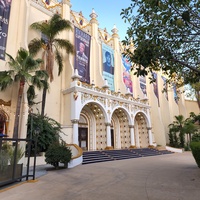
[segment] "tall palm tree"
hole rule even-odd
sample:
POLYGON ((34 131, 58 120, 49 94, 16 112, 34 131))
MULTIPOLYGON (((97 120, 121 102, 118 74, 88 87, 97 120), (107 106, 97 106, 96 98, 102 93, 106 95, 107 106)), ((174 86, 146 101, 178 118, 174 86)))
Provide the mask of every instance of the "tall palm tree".
MULTIPOLYGON (((61 16, 57 14, 54 14, 51 19, 47 21, 37 22, 32 24, 31 27, 33 29, 40 32, 44 37, 39 38, 35 38, 31 40, 28 46, 31 53, 31 54, 35 55, 41 50, 43 50, 43 56, 42 56, 45 61, 45 68, 49 76, 50 80, 50 82, 52 82, 54 77, 53 75, 54 59, 58 65, 58 74, 59 76, 63 69, 63 57, 61 53, 62 49, 66 50, 66 53, 73 53, 74 51, 73 45, 71 44, 69 40, 68 40, 57 38, 61 31, 68 30, 72 29, 70 21, 61 18, 61 16)), ((44 112, 46 100, 46 95, 47 89, 45 88, 44 87, 43 92, 43 93, 41 115, 44 115, 44 112)))
POLYGON ((10 67, 10 70, 6 71, 0 71, 0 91, 3 91, 7 89, 10 85, 14 83, 18 83, 19 85, 18 97, 17 102, 14 127, 13 136, 14 138, 18 138, 19 117, 21 108, 22 97, 23 95, 25 83, 26 83, 34 89, 35 85, 38 89, 42 89, 44 86, 45 79, 47 79, 48 75, 45 70, 38 70, 36 69, 40 69, 40 65, 43 61, 40 59, 33 59, 32 55, 30 55, 28 51, 22 48, 21 47, 18 51, 15 60, 11 55, 7 54, 9 60, 8 63, 10 67))

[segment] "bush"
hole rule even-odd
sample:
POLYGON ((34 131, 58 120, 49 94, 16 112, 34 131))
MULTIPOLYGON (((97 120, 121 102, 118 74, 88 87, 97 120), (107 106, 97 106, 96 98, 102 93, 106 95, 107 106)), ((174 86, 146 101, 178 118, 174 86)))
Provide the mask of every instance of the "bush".
POLYGON ((193 156, 199 168, 200 168, 200 141, 198 142, 193 141, 190 143, 190 147, 192 151, 193 156))
POLYGON ((71 150, 67 147, 65 143, 63 142, 61 143, 57 142, 55 143, 50 145, 48 149, 45 154, 45 159, 46 163, 53 165, 56 169, 59 168, 59 163, 64 163, 64 165, 66 168, 71 159, 72 155, 71 150))
MULTIPOLYGON (((31 113, 33 114, 29 115, 28 121, 27 138, 30 139, 32 138, 35 141, 37 137, 37 152, 37 153, 42 152, 46 152, 46 151, 51 143, 52 144, 54 142, 59 140, 59 134, 61 131, 61 126, 58 122, 53 119, 46 116, 43 116, 39 114, 37 114, 31 113), (34 130, 39 129, 39 135, 37 136, 36 131, 34 130)), ((35 146, 35 142, 31 145, 31 154, 34 155, 35 146)))
POLYGON ((200 133, 196 133, 198 134, 194 134, 192 137, 192 141, 196 142, 200 142, 200 133))

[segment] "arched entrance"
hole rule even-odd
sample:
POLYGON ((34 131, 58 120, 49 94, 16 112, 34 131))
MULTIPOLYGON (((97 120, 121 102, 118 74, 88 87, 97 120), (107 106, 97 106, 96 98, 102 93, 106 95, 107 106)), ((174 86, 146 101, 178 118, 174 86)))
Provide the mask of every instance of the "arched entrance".
POLYGON ((139 144, 139 147, 144 148, 149 146, 149 137, 147 128, 147 124, 146 119, 143 113, 139 112, 135 117, 135 123, 134 121, 135 127, 136 143, 138 147, 139 144))
MULTIPOLYGON (((129 119, 126 112, 123 108, 117 108, 113 113, 112 118, 113 126, 114 134, 113 132, 114 144, 114 148, 121 149, 129 148, 131 145, 131 140, 129 124, 129 119)), ((111 130, 111 143, 112 141, 112 128, 111 130)))
POLYGON ((82 114, 81 114, 79 122, 78 134, 78 138, 79 146, 84 150, 88 150, 88 121, 86 116, 82 114))
POLYGON ((83 108, 80 115, 79 126, 79 141, 81 141, 81 147, 85 150, 103 150, 106 148, 107 142, 105 119, 104 113, 100 105, 96 103, 92 102, 91 102, 87 104, 83 107, 83 108), (83 148, 84 144, 86 146, 83 148))

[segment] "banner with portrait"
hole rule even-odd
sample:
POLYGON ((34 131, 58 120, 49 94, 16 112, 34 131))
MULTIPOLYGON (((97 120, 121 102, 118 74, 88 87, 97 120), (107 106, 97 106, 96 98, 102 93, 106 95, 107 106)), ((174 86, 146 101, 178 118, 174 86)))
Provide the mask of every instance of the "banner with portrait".
POLYGON ((152 74, 152 75, 154 79, 153 85, 154 93, 158 100, 158 107, 159 105, 159 100, 158 87, 157 75, 154 71, 152 74))
POLYGON ((75 58, 75 63, 74 68, 78 70, 78 74, 83 78, 79 79, 83 82, 90 83, 90 65, 89 67, 90 61, 90 48, 91 36, 83 31, 76 27, 75 27, 74 33, 75 31, 75 53, 76 51, 75 58))
POLYGON ((147 95, 146 88, 146 77, 142 76, 139 77, 140 86, 141 90, 142 90, 143 94, 147 95))
POLYGON ((163 79, 163 92, 166 99, 168 100, 168 90, 167 79, 163 76, 160 77, 163 79))
POLYGON ((133 93, 133 89, 132 84, 131 73, 130 75, 132 65, 126 57, 122 57, 122 62, 124 67, 123 68, 123 77, 124 85, 125 83, 127 90, 128 88, 130 92, 133 93))
POLYGON ((12 0, 1 0, 0 3, 0 59, 5 60, 5 56, 6 48, 7 38, 9 22, 10 13, 12 0))
POLYGON ((114 50, 110 47, 103 43, 102 46, 103 63, 103 75, 104 79, 106 79, 110 88, 111 91, 114 91, 114 50))

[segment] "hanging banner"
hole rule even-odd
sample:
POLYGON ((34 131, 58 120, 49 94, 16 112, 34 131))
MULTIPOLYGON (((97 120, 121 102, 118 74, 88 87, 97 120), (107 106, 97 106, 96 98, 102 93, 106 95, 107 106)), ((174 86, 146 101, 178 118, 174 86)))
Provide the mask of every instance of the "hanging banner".
POLYGON ((11 5, 12 0, 0 0, 0 59, 5 60, 6 45, 7 41, 8 28, 9 22, 10 13, 11 5))
POLYGON ((155 81, 156 82, 153 82, 154 93, 158 100, 158 106, 160 106, 159 103, 159 98, 158 91, 158 87, 157 74, 153 72, 152 75, 153 73, 153 77, 155 81))
POLYGON ((112 48, 104 44, 102 44, 102 48, 103 62, 103 75, 104 79, 106 79, 110 88, 111 91, 114 91, 114 52, 112 48))
POLYGON ((140 76, 139 79, 140 85, 141 91, 142 89, 143 94, 147 95, 146 88, 146 78, 144 76, 140 76))
POLYGON ((125 84, 127 89, 129 89, 131 93, 133 93, 133 89, 132 85, 131 74, 130 75, 132 65, 131 64, 126 57, 122 57, 122 62, 124 67, 123 70, 123 80, 125 84))
POLYGON ((91 36, 88 34, 79 29, 80 28, 75 27, 75 52, 76 50, 75 59, 75 63, 74 68, 78 70, 78 74, 83 77, 80 80, 83 82, 90 83, 90 65, 89 67, 90 61, 90 48, 91 36))
POLYGON ((174 98, 175 101, 178 105, 178 97, 177 90, 175 82, 172 86, 173 86, 174 98))
POLYGON ((168 90, 167 79, 163 76, 161 76, 163 80, 163 92, 166 99, 168 100, 168 90))

